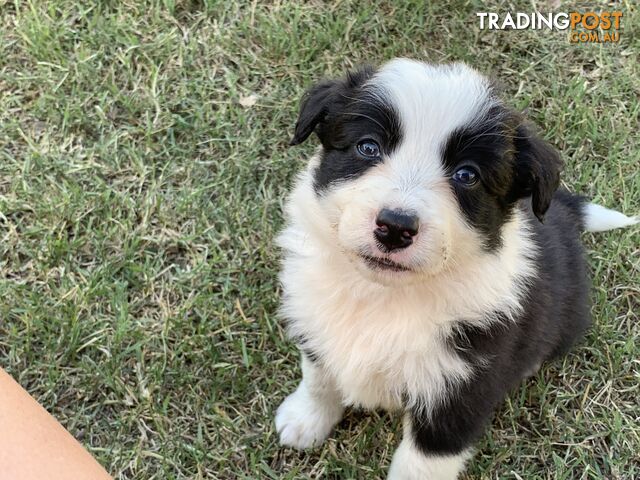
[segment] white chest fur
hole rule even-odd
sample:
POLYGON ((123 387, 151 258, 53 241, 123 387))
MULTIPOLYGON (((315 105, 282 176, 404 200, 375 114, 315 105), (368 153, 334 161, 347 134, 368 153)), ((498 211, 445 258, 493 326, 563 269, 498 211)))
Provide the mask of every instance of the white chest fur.
POLYGON ((434 309, 430 312, 424 298, 416 298, 414 289, 392 289, 354 278, 344 271, 353 267, 342 265, 343 279, 335 269, 340 267, 327 257, 305 258, 295 256, 286 260, 282 275, 285 292, 283 310, 289 321, 290 335, 302 341, 304 347, 320 355, 322 364, 335 379, 345 403, 368 407, 398 408, 407 400, 420 401, 431 404, 444 389, 446 379, 464 378, 469 372, 469 366, 445 346, 444 341, 451 323, 444 312, 434 309))
POLYGON ((508 317, 520 309, 522 287, 535 272, 533 257, 535 251, 524 221, 518 214, 504 229, 504 246, 499 253, 481 256, 422 282, 409 285, 384 286, 364 278, 344 253, 318 234, 317 226, 323 220, 309 213, 312 209, 298 209, 299 205, 309 206, 312 202, 298 197, 305 193, 298 190, 289 206, 289 225, 277 240, 285 253, 281 278, 284 289, 282 312, 288 323, 289 333, 300 345, 318 355, 323 366, 335 380, 345 403, 371 408, 380 407, 392 409, 407 405, 423 407, 427 413, 441 397, 448 383, 464 379, 473 369, 445 343, 457 320, 463 319, 481 325, 487 325, 488 313, 500 311, 508 317))

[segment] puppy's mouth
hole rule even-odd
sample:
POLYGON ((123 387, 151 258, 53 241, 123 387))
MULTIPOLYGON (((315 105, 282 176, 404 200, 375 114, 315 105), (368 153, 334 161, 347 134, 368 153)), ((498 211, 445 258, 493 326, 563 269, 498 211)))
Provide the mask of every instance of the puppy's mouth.
POLYGON ((377 270, 382 270, 400 272, 408 272, 412 270, 405 266, 386 258, 375 257, 363 254, 359 255, 370 268, 377 270))

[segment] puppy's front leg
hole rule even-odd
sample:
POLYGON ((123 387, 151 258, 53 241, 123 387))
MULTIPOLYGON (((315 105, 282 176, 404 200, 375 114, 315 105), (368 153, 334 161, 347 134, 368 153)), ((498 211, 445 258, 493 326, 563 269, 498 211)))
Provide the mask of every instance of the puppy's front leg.
POLYGON ((301 363, 303 378, 295 392, 287 397, 278 409, 275 421, 281 444, 301 449, 318 445, 324 441, 332 429, 342 417, 344 409, 333 379, 322 367, 303 354, 301 363))
MULTIPOLYGON (((394 455, 388 476, 388 480, 455 480, 464 469, 465 462, 472 456, 470 446, 450 448, 445 448, 443 452, 438 448, 433 448, 429 441, 425 442, 423 437, 425 426, 414 427, 421 420, 410 414, 405 414, 403 439, 394 455)), ((454 432, 435 432, 432 428, 426 427, 431 430, 430 434, 445 434, 454 432)), ((444 439, 443 444, 447 444, 449 440, 444 439)))

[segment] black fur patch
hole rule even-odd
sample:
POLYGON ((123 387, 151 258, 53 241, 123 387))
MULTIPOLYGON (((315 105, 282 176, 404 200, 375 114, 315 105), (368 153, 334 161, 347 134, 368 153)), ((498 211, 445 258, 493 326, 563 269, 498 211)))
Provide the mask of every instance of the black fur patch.
POLYGON ((520 203, 517 207, 527 211, 533 225, 534 241, 540 248, 538 275, 529 287, 523 307, 524 313, 513 321, 506 319, 488 329, 473 328, 461 321, 457 332, 450 340, 449 347, 475 368, 472 378, 450 389, 442 404, 438 406, 428 419, 418 412, 410 412, 416 445, 425 453, 456 454, 469 447, 482 436, 494 413, 512 388, 516 387, 527 374, 543 361, 565 353, 583 334, 590 324, 589 291, 590 285, 581 241, 583 199, 560 190, 554 196, 544 224, 535 221, 529 202, 520 203))
POLYGON ((451 184, 459 203, 461 209, 470 224, 484 235, 486 249, 491 250, 501 246, 501 228, 509 219, 514 200, 508 197, 513 178, 514 162, 513 157, 514 149, 512 130, 508 123, 508 112, 502 108, 493 108, 487 117, 473 126, 459 129, 452 133, 447 141, 442 154, 445 171, 451 176, 461 167, 470 166, 477 170, 480 176, 479 182, 472 186, 463 186, 451 179, 451 184))
POLYGON ((384 92, 365 82, 373 75, 374 69, 365 68, 349 73, 345 79, 323 82, 312 88, 306 95, 303 102, 292 145, 305 140, 314 129, 323 146, 323 150, 320 164, 315 173, 314 186, 317 192, 321 192, 332 184, 349 179, 356 178, 383 160, 381 159, 372 160, 363 158, 356 150, 357 142, 366 139, 374 139, 381 147, 383 156, 391 153, 401 140, 401 133, 399 117, 392 105, 386 101, 384 92))
POLYGON ((455 193, 462 211, 470 224, 484 235, 486 249, 490 251, 501 246, 502 226, 508 221, 517 200, 531 195, 534 212, 541 221, 549 205, 552 196, 558 185, 561 164, 558 154, 523 123, 521 117, 498 104, 489 110, 486 116, 470 126, 458 129, 451 134, 442 150, 443 163, 447 174, 451 175, 461 167, 470 166, 479 172, 480 181, 471 186, 461 185, 451 179, 451 186, 455 193))

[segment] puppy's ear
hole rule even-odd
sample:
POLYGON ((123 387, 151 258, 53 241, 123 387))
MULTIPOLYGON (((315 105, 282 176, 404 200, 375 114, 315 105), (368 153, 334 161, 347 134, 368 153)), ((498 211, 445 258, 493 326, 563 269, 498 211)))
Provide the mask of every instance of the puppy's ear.
POLYGON ((305 141, 311 134, 314 130, 317 124, 325 118, 329 110, 329 106, 333 101, 340 84, 338 80, 331 80, 321 82, 310 89, 306 92, 302 100, 298 119, 295 128, 294 135, 289 144, 291 146, 297 145, 305 141))
POLYGON ((353 96, 355 89, 363 85, 374 74, 374 69, 368 65, 347 73, 345 78, 338 80, 328 80, 318 83, 306 92, 301 102, 300 113, 295 128, 294 135, 289 144, 293 146, 304 142, 313 132, 318 124, 322 123, 330 114, 341 110, 353 96))
POLYGON ((559 185, 559 178, 562 167, 562 161, 557 151, 537 134, 530 126, 521 124, 517 127, 514 141, 516 164, 515 185, 517 198, 522 198, 531 195, 531 203, 533 212, 541 223, 544 219, 544 216, 550 205, 553 196, 559 185))

